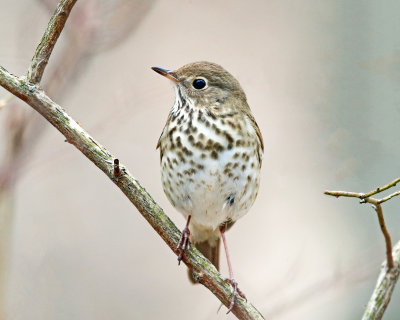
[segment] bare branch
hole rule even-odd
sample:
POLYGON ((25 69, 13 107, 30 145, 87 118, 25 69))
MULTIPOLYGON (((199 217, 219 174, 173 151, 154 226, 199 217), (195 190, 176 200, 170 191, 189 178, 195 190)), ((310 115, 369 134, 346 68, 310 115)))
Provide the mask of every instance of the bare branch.
POLYGON ((372 198, 371 196, 395 186, 400 181, 399 177, 390 183, 367 193, 357 193, 342 191, 325 191, 324 194, 338 197, 342 196, 349 197, 355 197, 361 199, 360 203, 369 203, 373 205, 377 213, 380 227, 385 239, 386 249, 386 261, 383 266, 374 291, 363 316, 362 320, 380 320, 382 317, 390 301, 394 287, 399 277, 400 271, 400 242, 398 242, 392 252, 392 243, 390 235, 385 224, 381 203, 385 202, 396 196, 400 195, 400 191, 395 192, 386 197, 379 199, 372 198))
MULTIPOLYGON (((133 176, 127 171, 123 165, 119 164, 122 174, 116 178, 114 174, 114 157, 92 137, 58 105, 54 102, 41 90, 35 86, 11 74, 0 66, 0 85, 30 105, 45 118, 65 136, 67 140, 77 148, 115 183, 139 211, 172 250, 177 254, 176 247, 180 236, 180 232, 158 204, 153 199, 133 176)), ((185 252, 183 262, 199 275, 199 282, 209 289, 225 306, 229 306, 232 293, 232 288, 215 268, 194 246, 190 245, 190 249, 185 252)), ((238 297, 232 312, 240 319, 264 319, 258 310, 250 303, 238 297)))
POLYGON ((358 193, 343 191, 325 191, 324 194, 337 197, 337 198, 341 196, 348 197, 355 197, 361 199, 360 203, 370 203, 374 206, 378 216, 380 227, 385 239, 387 260, 387 264, 389 269, 393 268, 394 266, 392 254, 392 244, 390 235, 385 224, 381 203, 385 202, 396 196, 400 194, 400 191, 393 193, 385 198, 379 199, 371 198, 371 195, 379 193, 392 187, 396 185, 400 180, 400 178, 398 178, 383 187, 375 189, 375 190, 365 194, 363 193, 358 193))
POLYGON ((380 226, 380 227, 385 239, 386 247, 387 265, 389 269, 395 268, 394 267, 394 265, 392 253, 392 243, 390 235, 386 227, 385 223, 382 209, 381 205, 378 200, 371 198, 365 198, 364 200, 369 203, 373 204, 377 213, 380 226))
POLYGON ((386 263, 384 262, 381 269, 381 272, 378 278, 376 286, 367 306, 363 316, 361 320, 378 320, 382 319, 382 317, 389 303, 395 286, 399 277, 400 271, 400 242, 398 242, 393 249, 393 254, 395 261, 395 268, 390 269, 386 263))
MULTIPOLYGON (((396 186, 397 183, 400 182, 400 177, 399 177, 388 184, 382 187, 379 187, 367 193, 358 193, 343 191, 325 191, 324 194, 333 196, 338 197, 342 196, 347 197, 355 197, 361 199, 363 199, 371 197, 371 196, 384 191, 392 187, 396 186)), ((382 203, 400 194, 400 192, 396 192, 396 193, 382 199, 378 200, 380 204, 381 203, 382 203)))
POLYGON ((385 202, 396 196, 400 195, 400 191, 396 191, 398 192, 395 192, 386 197, 379 200, 379 202, 380 204, 385 202))
POLYGON ((52 17, 49 22, 46 30, 38 46, 32 59, 32 62, 27 74, 27 79, 30 84, 36 84, 40 83, 42 77, 50 56, 60 34, 64 27, 66 21, 71 11, 77 0, 61 0, 58 5, 52 17))
POLYGON ((324 194, 333 196, 337 197, 337 198, 342 196, 347 197, 351 197, 362 198, 364 194, 362 193, 358 193, 342 191, 325 191, 324 194))
POLYGON ((376 194, 386 190, 392 187, 396 186, 397 183, 400 182, 400 177, 399 177, 388 184, 382 187, 378 187, 378 188, 363 195, 364 198, 369 197, 376 194))

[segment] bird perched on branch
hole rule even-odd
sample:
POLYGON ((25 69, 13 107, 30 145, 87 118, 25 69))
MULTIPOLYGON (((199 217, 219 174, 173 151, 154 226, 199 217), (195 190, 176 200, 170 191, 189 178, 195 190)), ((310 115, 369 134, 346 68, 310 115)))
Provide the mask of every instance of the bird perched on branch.
MULTIPOLYGON (((219 269, 219 251, 220 237, 223 241, 229 270, 229 281, 234 288, 232 300, 228 312, 232 310, 236 295, 244 296, 234 279, 224 233, 240 218, 246 214, 255 201, 258 192, 263 151, 263 141, 261 133, 248 105, 245 93, 236 79, 218 64, 207 62, 195 62, 184 66, 174 71, 156 67, 151 68, 173 82, 176 94, 175 101, 157 145, 160 150, 162 183, 164 191, 172 205, 183 214, 187 221, 177 248, 179 253, 178 260, 180 262, 189 244, 189 240, 219 269)), ((189 274, 192 281, 197 279, 189 269, 189 274)))

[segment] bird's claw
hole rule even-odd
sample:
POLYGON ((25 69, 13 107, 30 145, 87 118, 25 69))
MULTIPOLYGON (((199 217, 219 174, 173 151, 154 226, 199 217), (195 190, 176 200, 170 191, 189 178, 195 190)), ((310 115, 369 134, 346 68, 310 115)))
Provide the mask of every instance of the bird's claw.
POLYGON ((183 259, 183 255, 185 251, 188 247, 189 245, 190 231, 188 227, 185 227, 182 232, 180 239, 176 248, 176 250, 179 250, 178 260, 178 264, 179 266, 182 259, 183 259))
POLYGON ((247 299, 245 295, 238 287, 238 283, 233 279, 230 279, 228 278, 224 280, 226 281, 232 285, 233 289, 232 298, 228 309, 227 314, 231 312, 235 304, 235 299, 237 295, 241 296, 247 303, 247 299))

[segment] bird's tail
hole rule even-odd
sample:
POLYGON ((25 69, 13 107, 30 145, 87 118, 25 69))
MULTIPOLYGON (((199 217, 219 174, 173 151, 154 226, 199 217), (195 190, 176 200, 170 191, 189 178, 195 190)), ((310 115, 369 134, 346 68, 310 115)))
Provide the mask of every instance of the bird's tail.
MULTIPOLYGON (((209 259, 216 268, 218 271, 219 269, 219 257, 220 239, 218 238, 213 247, 210 245, 209 241, 205 241, 201 242, 195 244, 196 248, 208 259, 209 259)), ((188 274, 190 281, 194 284, 198 283, 198 282, 195 275, 192 270, 188 270, 188 274)))

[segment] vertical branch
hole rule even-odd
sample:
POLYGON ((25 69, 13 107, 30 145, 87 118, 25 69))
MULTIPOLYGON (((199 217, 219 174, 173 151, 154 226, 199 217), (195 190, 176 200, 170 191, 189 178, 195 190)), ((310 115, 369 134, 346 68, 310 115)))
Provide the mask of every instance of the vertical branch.
POLYGON ((40 83, 42 77, 50 56, 55 45, 70 13, 77 0, 61 0, 58 5, 52 17, 49 22, 46 30, 36 50, 30 67, 27 74, 27 79, 29 83, 35 85, 40 83))
POLYGON ((376 203, 375 208, 375 209, 377 213, 380 226, 385 239, 386 246, 387 264, 388 268, 390 269, 394 268, 394 264, 392 252, 392 243, 390 235, 388 231, 385 223, 381 205, 380 203, 376 203))

